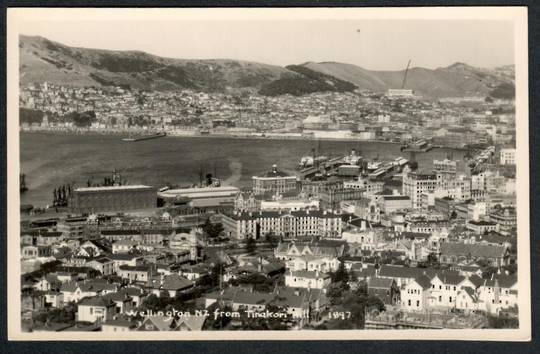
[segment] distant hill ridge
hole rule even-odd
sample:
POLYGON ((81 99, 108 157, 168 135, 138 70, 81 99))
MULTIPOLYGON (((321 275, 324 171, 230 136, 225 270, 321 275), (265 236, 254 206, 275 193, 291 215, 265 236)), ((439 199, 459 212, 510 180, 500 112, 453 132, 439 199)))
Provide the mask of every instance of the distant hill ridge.
MULTIPOLYGON (((285 94, 300 95, 316 92, 345 92, 357 89, 384 92, 389 89, 401 87, 404 71, 378 71, 368 70, 352 64, 333 62, 311 62, 283 67, 248 61, 225 59, 200 60, 165 58, 138 51, 120 51, 71 47, 37 36, 19 36, 21 83, 44 82, 78 86, 121 86, 134 89, 163 91, 183 89, 190 89, 207 92, 222 92, 230 90, 242 89, 272 96, 285 94)), ((429 69, 414 67, 409 70, 405 86, 421 95, 435 97, 486 95, 501 84, 513 84, 512 66, 505 66, 492 70, 476 68, 463 63, 455 63, 445 68, 429 69)))

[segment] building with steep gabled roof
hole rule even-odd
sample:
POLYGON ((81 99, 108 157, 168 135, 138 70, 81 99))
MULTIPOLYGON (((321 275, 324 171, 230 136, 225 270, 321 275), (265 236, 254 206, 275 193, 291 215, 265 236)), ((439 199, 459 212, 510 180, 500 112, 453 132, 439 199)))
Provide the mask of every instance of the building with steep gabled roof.
POLYGON ((441 263, 454 264, 458 264, 462 262, 466 264, 479 261, 480 260, 486 261, 492 265, 498 267, 508 264, 509 258, 509 249, 504 245, 499 245, 476 243, 450 242, 441 243, 439 259, 441 263))
POLYGON ((177 323, 175 318, 171 316, 159 315, 151 315, 153 316, 148 316, 144 319, 139 327, 137 327, 136 331, 173 331, 177 327, 177 323))

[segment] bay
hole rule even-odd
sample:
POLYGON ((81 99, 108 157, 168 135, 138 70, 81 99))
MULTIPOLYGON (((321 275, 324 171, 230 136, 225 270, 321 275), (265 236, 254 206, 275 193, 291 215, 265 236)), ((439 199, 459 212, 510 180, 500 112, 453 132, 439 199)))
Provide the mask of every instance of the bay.
MULTIPOLYGON (((409 159, 409 154, 400 151, 400 145, 381 142, 351 141, 280 140, 219 137, 167 137, 130 143, 122 141, 120 136, 95 134, 77 135, 46 133, 20 133, 20 172, 25 174, 28 191, 21 195, 21 203, 37 206, 51 205, 53 189, 63 184, 71 183, 77 186, 85 186, 90 178, 97 183, 110 176, 114 169, 121 173, 123 179, 129 184, 144 184, 159 187, 169 184, 186 186, 198 183, 200 170, 205 174, 210 173, 224 180, 224 185, 233 185, 241 188, 251 186, 251 176, 267 171, 274 163, 280 169, 294 174, 300 158, 319 145, 322 153, 330 155, 347 154, 353 148, 358 149, 365 158, 372 159, 378 156, 380 160, 389 160, 402 156, 409 159)), ((437 148, 425 153, 416 153, 416 159, 422 169, 430 170, 434 159, 444 159, 450 150, 437 148)), ((464 152, 455 150, 453 154, 454 159, 462 161, 464 152)))

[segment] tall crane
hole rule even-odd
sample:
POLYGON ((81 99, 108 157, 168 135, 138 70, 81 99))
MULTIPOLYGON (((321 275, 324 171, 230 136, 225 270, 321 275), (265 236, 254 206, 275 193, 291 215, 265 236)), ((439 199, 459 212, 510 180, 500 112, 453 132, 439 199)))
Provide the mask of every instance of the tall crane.
POLYGON ((408 70, 411 63, 411 59, 410 58, 406 67, 405 74, 404 72, 404 77, 402 83, 401 89, 404 89, 406 81, 408 70))

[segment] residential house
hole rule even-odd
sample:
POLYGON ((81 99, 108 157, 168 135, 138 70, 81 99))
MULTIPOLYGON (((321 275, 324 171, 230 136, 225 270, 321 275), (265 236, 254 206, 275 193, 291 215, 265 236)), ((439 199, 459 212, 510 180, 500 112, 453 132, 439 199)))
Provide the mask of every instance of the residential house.
POLYGON ((133 299, 124 291, 117 291, 119 292, 108 293, 103 295, 103 299, 112 301, 115 305, 115 314, 122 313, 126 313, 132 309, 133 299))
POLYGON ((117 290, 117 285, 113 284, 109 284, 105 281, 99 280, 100 281, 94 280, 95 281, 72 282, 67 282, 62 285, 60 291, 63 294, 65 303, 70 302, 77 302, 82 299, 86 297, 92 297, 104 295, 110 292, 113 292, 117 290))
POLYGON ((138 246, 139 242, 126 239, 125 239, 114 242, 112 245, 112 253, 115 254, 125 254, 130 252, 138 246))
POLYGON ((289 270, 285 275, 285 286, 293 288, 320 289, 326 289, 331 282, 331 278, 329 274, 317 271, 313 271, 303 270, 295 271, 289 270))
POLYGON ((401 308, 408 311, 422 311, 428 306, 427 302, 429 293, 429 289, 431 288, 431 282, 428 276, 423 275, 419 277, 414 279, 401 288, 400 297, 401 304, 401 308))
POLYGON ((509 249, 504 245, 497 245, 477 243, 451 242, 446 242, 441 244, 440 251, 440 255, 439 259, 441 263, 454 264, 464 263, 467 264, 480 261, 480 260, 485 261, 489 264, 496 267, 500 267, 508 264, 509 260, 509 249))
POLYGON ((172 275, 164 276, 162 284, 158 287, 153 289, 152 292, 156 295, 160 297, 161 291, 166 291, 172 299, 174 297, 179 293, 185 291, 193 287, 195 283, 188 279, 177 274, 170 274, 172 275))
POLYGON ((378 297, 383 303, 387 305, 391 305, 398 304, 400 300, 400 291, 394 279, 386 278, 372 277, 367 280, 367 286, 368 294, 372 296, 378 297))
POLYGON ((139 331, 172 331, 176 328, 177 324, 176 319, 172 316, 156 315, 154 316, 148 316, 143 320, 141 324, 136 330, 139 331))
POLYGON ((126 279, 131 283, 146 283, 149 279, 154 270, 152 265, 137 265, 135 266, 127 265, 118 266, 117 275, 124 279, 126 279))
POLYGON ((87 261, 85 265, 86 266, 98 271, 104 276, 110 275, 115 273, 115 262, 109 258, 107 257, 98 257, 100 258, 95 258, 87 261))
POLYGON ((80 301, 77 306, 77 321, 84 322, 101 323, 113 318, 115 311, 115 304, 111 301, 102 297, 93 297, 89 298, 85 298, 80 301))
POLYGON ((57 291, 49 290, 50 291, 45 291, 42 296, 43 296, 42 299, 44 307, 61 308, 63 307, 64 303, 64 298, 63 293, 57 291))
POLYGON ((183 331, 198 331, 202 330, 204 324, 207 318, 206 316, 180 316, 178 320, 177 321, 176 330, 183 331))
POLYGON ((101 328, 102 332, 124 332, 136 330, 137 326, 135 322, 128 319, 117 318, 117 319, 113 318, 109 319, 102 323, 101 328))
POLYGON ((478 288, 479 307, 486 312, 493 314, 498 314, 502 310, 512 308, 518 306, 518 284, 516 275, 495 274, 489 279, 485 279, 483 283, 478 288))

